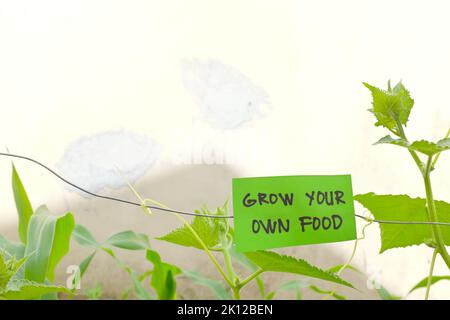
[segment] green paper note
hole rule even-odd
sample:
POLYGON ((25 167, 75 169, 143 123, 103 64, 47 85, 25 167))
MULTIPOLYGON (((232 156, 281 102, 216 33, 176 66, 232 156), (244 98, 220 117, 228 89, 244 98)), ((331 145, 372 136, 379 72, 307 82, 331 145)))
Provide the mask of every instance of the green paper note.
POLYGON ((356 239, 356 228, 351 179, 351 175, 330 175, 328 176, 293 176, 242 178, 233 178, 233 203, 236 249, 241 252, 254 251, 264 249, 301 245, 336 242, 356 239))

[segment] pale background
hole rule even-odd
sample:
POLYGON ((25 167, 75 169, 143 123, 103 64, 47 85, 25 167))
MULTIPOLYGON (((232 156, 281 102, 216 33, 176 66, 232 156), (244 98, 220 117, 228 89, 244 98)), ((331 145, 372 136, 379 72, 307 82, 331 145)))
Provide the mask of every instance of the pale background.
MULTIPOLYGON (((35 158, 55 168, 67 145, 81 136, 119 129, 147 135, 162 147, 160 160, 137 181, 137 187, 144 194, 181 209, 192 210, 204 203, 213 207, 222 203, 230 194, 230 180, 232 176, 298 174, 353 174, 354 192, 403 193, 422 197, 424 192, 419 174, 407 153, 390 146, 371 146, 385 131, 373 127, 374 118, 365 110, 370 107, 370 96, 360 82, 365 81, 384 87, 389 78, 395 82, 401 79, 411 91, 416 103, 408 126, 411 138, 440 139, 450 126, 450 109, 448 99, 448 75, 450 71, 450 43, 448 39, 450 3, 446 1, 196 1, 10 1, 0 0, 0 148, 35 158), (262 117, 253 119, 237 129, 220 131, 197 119, 198 106, 183 83, 183 60, 214 60, 238 70, 267 93, 271 104, 262 117), (221 165, 179 165, 170 161, 170 150, 177 148, 179 134, 193 138, 196 147, 209 143, 223 145, 227 139, 241 146, 252 145, 251 152, 237 163, 221 165)), ((149 219, 136 209, 84 198, 70 191, 43 170, 27 163, 15 161, 35 206, 45 202, 56 214, 72 209, 78 221, 90 227, 100 240, 112 233, 131 228, 157 236, 178 225, 176 219, 160 214, 149 219)), ((378 256, 380 245, 378 227, 373 225, 358 251, 355 265, 373 275, 392 292, 402 296, 427 273, 431 252, 425 246, 390 251, 378 256)), ((3 158, 0 162, 0 230, 10 235, 15 233, 16 215, 10 187, 10 161, 3 158)), ((309 257, 316 263, 324 267, 343 262, 350 254, 352 243, 290 248, 298 257, 309 257)), ((166 260, 193 269, 205 265, 203 254, 187 249, 174 248, 153 240, 155 247, 162 248, 166 260)), ((108 259, 102 257, 86 277, 91 282, 100 281, 112 297, 128 279, 120 273, 109 278, 104 274, 115 268, 104 264, 108 259)), ((433 178, 435 198, 449 201, 450 155, 443 155, 433 178)), ((448 283, 434 285, 431 294, 433 298, 450 298, 448 283)), ((108 193, 133 199, 129 190, 123 188, 108 193)), ((76 263, 86 252, 81 250, 62 264, 76 263)), ((188 282, 183 282, 185 295, 194 296, 188 282)), ((449 274, 440 261, 435 274, 449 274)), ((269 278, 274 288, 281 277, 274 275, 269 278)), ((361 298, 375 297, 373 291, 367 291, 361 298)), ((409 297, 423 298, 423 291, 409 297)), ((212 276, 217 276, 213 270, 204 271, 212 276)), ((63 266, 59 277, 65 276, 63 266)))

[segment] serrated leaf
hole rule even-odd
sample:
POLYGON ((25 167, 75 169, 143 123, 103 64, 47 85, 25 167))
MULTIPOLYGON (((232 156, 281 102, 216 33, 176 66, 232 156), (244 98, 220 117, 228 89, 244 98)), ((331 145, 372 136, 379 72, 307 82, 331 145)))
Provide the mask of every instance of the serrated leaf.
MULTIPOLYGON (((369 194, 357 195, 353 198, 360 203, 371 212, 375 219, 383 220, 406 221, 427 221, 426 200, 421 198, 411 198, 406 195, 377 195, 373 193, 367 193, 369 194)), ((426 242, 426 240, 432 238, 432 230, 430 225, 404 224, 385 224, 380 224, 382 245, 379 253, 381 253, 389 249, 421 244, 426 242)), ((442 201, 435 201, 438 219, 442 222, 450 222, 450 204, 442 201)), ((441 227, 443 234, 445 244, 450 245, 450 227, 441 227)))
POLYGON ((5 258, 5 252, 4 252, 0 250, 0 291, 4 290, 7 286, 11 279, 12 278, 17 274, 19 269, 22 265, 25 262, 26 258, 21 258, 23 259, 18 260, 13 256, 9 258, 5 258))
POLYGON ((391 144, 407 148, 414 151, 420 152, 426 155, 431 156, 440 152, 445 151, 450 149, 450 139, 443 139, 436 143, 430 142, 425 140, 415 141, 412 143, 410 143, 404 139, 400 138, 393 138, 389 135, 382 138, 374 144, 391 144))
MULTIPOLYGON (((223 220, 215 218, 195 217, 190 225, 207 247, 210 250, 220 250, 220 241, 223 230, 223 220)), ((156 238, 156 239, 165 241, 187 247, 193 247, 202 250, 204 249, 199 242, 186 225, 185 225, 164 236, 156 238)))
POLYGON ((51 215, 45 206, 40 206, 30 220, 27 236, 28 240, 24 255, 30 255, 25 264, 24 274, 26 279, 42 283, 47 279, 53 282, 54 274, 54 270, 59 261, 68 253, 70 245, 70 239, 72 231, 75 225, 73 216, 70 212, 60 217, 51 215))
POLYGON ((383 126, 391 130, 395 130, 398 120, 401 124, 406 125, 412 108, 414 104, 414 100, 410 96, 409 92, 400 81, 393 89, 383 90, 367 83, 362 83, 371 91, 372 97, 372 103, 373 107, 371 110, 377 119, 376 126, 383 126))
POLYGON ((157 294, 159 300, 174 300, 176 297, 176 284, 175 277, 183 272, 178 268, 179 267, 163 262, 162 261, 160 255, 156 251, 152 250, 147 250, 146 255, 147 260, 153 264, 153 268, 152 275, 150 283, 155 290, 157 294))
POLYGON ((24 300, 39 299, 41 296, 53 293, 63 292, 66 293, 70 293, 70 290, 64 287, 60 286, 50 285, 44 284, 22 279, 18 280, 14 280, 10 281, 6 290, 0 293, 0 299, 15 300, 24 300))
POLYGON ((33 209, 30 202, 22 182, 20 178, 14 165, 12 167, 12 187, 16 206, 19 219, 18 233, 22 243, 27 244, 27 232, 29 221, 33 213, 33 209))
POLYGON ((129 231, 124 231, 116 234, 110 237, 105 243, 122 249, 133 250, 145 250, 150 248, 149 240, 147 235, 139 233, 135 233, 134 231, 128 230, 129 231))
POLYGON ((81 225, 77 224, 74 228, 72 234, 72 236, 77 243, 83 246, 89 246, 96 247, 100 246, 100 245, 91 233, 87 228, 81 225))
MULTIPOLYGON (((426 277, 423 279, 414 286, 409 292, 410 293, 418 289, 422 288, 426 288, 428 284, 428 277, 426 277)), ((431 286, 432 285, 442 280, 450 280, 450 276, 432 276, 431 282, 431 286)))
POLYGON ((353 288, 352 284, 351 284, 334 274, 330 273, 308 263, 307 261, 269 251, 257 251, 255 252, 251 252, 245 253, 248 259, 258 266, 264 271, 280 272, 297 274, 314 278, 316 278, 344 285, 353 288))
POLYGON ((203 276, 197 272, 193 271, 183 271, 184 276, 185 275, 195 284, 201 285, 209 288, 213 293, 216 298, 220 300, 231 300, 232 298, 229 292, 223 285, 221 282, 216 280, 207 278, 203 276))

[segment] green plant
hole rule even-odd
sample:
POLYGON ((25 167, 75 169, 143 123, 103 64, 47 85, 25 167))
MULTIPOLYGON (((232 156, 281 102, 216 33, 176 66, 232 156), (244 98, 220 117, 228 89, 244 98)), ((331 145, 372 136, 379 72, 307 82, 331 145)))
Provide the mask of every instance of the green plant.
MULTIPOLYGON (((189 271, 183 273, 195 283, 209 287, 218 299, 225 299, 231 296, 235 299, 240 299, 242 289, 250 283, 256 281, 263 299, 266 297, 264 284, 260 276, 266 272, 274 272, 289 273, 318 279, 353 288, 352 284, 342 279, 335 273, 323 270, 310 264, 304 260, 270 251, 259 251, 242 254, 238 253, 234 250, 234 232, 227 219, 223 218, 227 212, 227 202, 221 207, 217 208, 216 212, 212 212, 206 207, 196 211, 198 215, 190 223, 173 210, 174 215, 183 223, 181 227, 156 239, 187 247, 191 247, 205 252, 227 286, 223 287, 219 281, 207 278, 195 272, 189 271), (233 256, 242 264, 246 266, 252 271, 245 279, 236 273, 233 261, 233 256), (225 268, 220 264, 215 255, 219 252, 222 256, 225 268)), ((169 210, 170 208, 151 199, 144 199, 129 183, 128 185, 141 202, 144 212, 151 215, 152 213, 145 204, 152 203, 169 210)))
POLYGON ((0 298, 5 299, 24 299, 55 298, 57 292, 69 292, 66 288, 53 285, 55 269, 60 261, 68 252, 70 243, 70 238, 74 225, 74 219, 71 213, 60 216, 51 215, 46 206, 42 206, 37 209, 33 210, 25 189, 14 165, 12 171, 12 186, 19 219, 18 233, 21 243, 13 242, 0 235, 0 248, 1 252, 0 261, 0 298))
POLYGON ((393 89, 388 81, 388 90, 383 90, 368 84, 363 83, 370 91, 372 95, 372 109, 370 109, 377 121, 374 126, 382 126, 395 136, 387 135, 374 144, 390 144, 404 148, 408 151, 420 173, 424 186, 426 198, 414 198, 404 195, 378 195, 371 193, 355 196, 355 199, 368 209, 375 218, 381 220, 392 220, 406 222, 402 224, 381 224, 381 238, 382 244, 381 253, 390 249, 422 244, 426 244, 434 250, 430 271, 425 284, 423 279, 414 289, 426 287, 425 299, 428 299, 431 285, 441 279, 433 277, 434 262, 438 254, 450 270, 450 257, 445 246, 450 244, 450 231, 447 226, 445 230, 437 222, 450 222, 450 204, 443 201, 436 201, 433 197, 431 175, 435 168, 442 151, 450 150, 450 129, 444 138, 436 142, 421 140, 410 142, 407 137, 405 130, 414 102, 408 91, 400 81, 393 89))
POLYGON ((73 234, 74 239, 81 245, 91 248, 93 251, 80 264, 80 273, 75 277, 73 287, 75 288, 88 268, 98 251, 102 251, 112 257, 119 267, 129 274, 132 280, 133 285, 122 294, 122 299, 127 299, 132 291, 138 298, 143 300, 156 299, 167 300, 176 298, 176 276, 180 274, 181 270, 177 267, 162 261, 157 251, 151 249, 147 235, 135 232, 131 230, 120 232, 110 237, 105 242, 98 242, 87 228, 76 224, 73 234), (113 248, 118 248, 128 250, 144 250, 146 259, 153 265, 153 269, 146 271, 140 275, 117 256, 113 248), (147 278, 150 278, 149 284, 153 292, 146 289, 143 283, 147 278))

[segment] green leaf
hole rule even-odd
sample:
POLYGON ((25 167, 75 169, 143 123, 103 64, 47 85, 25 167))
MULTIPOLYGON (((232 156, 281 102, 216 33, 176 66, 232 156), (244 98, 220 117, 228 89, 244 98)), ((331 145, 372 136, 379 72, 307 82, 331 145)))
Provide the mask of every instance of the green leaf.
POLYGON ((4 250, 8 255, 14 256, 18 259, 20 259, 24 257, 25 247, 22 243, 18 243, 10 241, 2 236, 1 234, 0 236, 0 250, 4 250))
POLYGON ((254 252, 250 252, 245 254, 249 260, 256 264, 264 271, 268 271, 290 273, 316 278, 344 285, 353 288, 352 284, 351 284, 334 274, 330 273, 308 263, 307 261, 269 251, 258 251, 254 252))
POLYGON ((17 260, 13 255, 11 258, 7 259, 6 260, 5 255, 3 251, 0 251, 0 291, 4 290, 8 285, 8 284, 13 276, 14 277, 17 273, 19 269, 22 265, 25 262, 26 258, 21 258, 23 259, 17 260))
POLYGON ((77 224, 74 228, 73 231, 72 236, 78 244, 82 245, 83 246, 90 246, 97 247, 100 245, 93 236, 89 230, 85 227, 81 225, 77 224))
POLYGON ((66 288, 61 286, 49 285, 35 282, 23 279, 18 280, 12 280, 8 285, 7 289, 0 293, 0 299, 15 300, 24 300, 39 299, 41 296, 53 293, 63 292, 66 293, 70 293, 70 290, 66 288))
POLYGON ((431 142, 424 140, 417 141, 410 143, 404 139, 400 138, 396 139, 388 135, 382 138, 374 144, 391 144, 407 148, 414 151, 420 152, 426 155, 430 156, 450 149, 450 138, 443 139, 436 143, 431 142))
POLYGON ((19 225, 18 230, 21 241, 25 244, 27 243, 27 231, 30 218, 33 214, 33 210, 25 189, 19 176, 14 165, 12 167, 12 187, 14 195, 15 202, 19 219, 19 225))
POLYGON ((83 276, 87 270, 97 251, 95 251, 92 253, 82 261, 79 265, 79 273, 74 276, 72 283, 72 288, 77 288, 77 287, 83 276))
MULTIPOLYGON (((427 217, 426 200, 421 198, 411 198, 406 195, 377 195, 373 193, 367 193, 369 194, 357 195, 353 198, 360 203, 371 212, 375 219, 382 220, 407 221, 428 221, 427 217)), ((430 225, 404 224, 385 224, 380 224, 382 245, 379 253, 381 253, 389 249, 421 244, 432 238, 432 230, 430 225)), ((442 201, 435 201, 438 219, 442 222, 450 222, 450 204, 442 201)), ((450 231, 449 227, 443 227, 442 229, 445 244, 450 245, 450 231)))
POLYGON ((308 288, 315 292, 320 294, 327 295, 331 296, 338 300, 344 300, 348 299, 346 297, 331 290, 324 290, 316 286, 312 285, 308 288))
POLYGON ((144 234, 136 233, 133 231, 124 231, 111 236, 105 243, 122 249, 133 250, 145 250, 150 248, 149 239, 148 241, 148 236, 144 234))
POLYGON ((97 284, 95 287, 88 289, 85 292, 85 294, 88 298, 88 300, 98 300, 101 298, 103 294, 103 290, 100 284, 97 284))
POLYGON ((141 282, 141 280, 137 273, 130 267, 125 264, 122 260, 118 258, 112 249, 106 247, 102 247, 101 249, 112 257, 121 268, 129 274, 132 280, 135 293, 140 300, 149 300, 153 299, 153 296, 147 291, 146 291, 141 282))
MULTIPOLYGON (((344 265, 340 264, 342 265, 337 265, 330 268, 325 271, 327 271, 331 273, 335 273, 341 270, 344 266, 344 265)), ((353 271, 357 273, 363 273, 360 270, 350 265, 346 265, 344 270, 348 269, 353 271)))
POLYGON ((146 255, 147 260, 151 262, 154 266, 153 270, 150 284, 155 290, 157 294, 159 300, 172 300, 176 299, 176 283, 174 277, 182 273, 182 272, 179 268, 175 266, 161 261, 160 255, 156 251, 152 250, 147 250, 146 255))
POLYGON ((377 291, 378 294, 382 300, 401 300, 401 297, 391 294, 385 287, 381 286, 377 291))
MULTIPOLYGON (((423 279, 414 286, 409 292, 410 293, 418 289, 422 288, 426 288, 428 283, 428 277, 426 277, 423 279)), ((431 286, 432 285, 442 280, 450 280, 450 276, 432 276, 431 282, 431 286)))
POLYGON ((296 300, 301 300, 302 296, 301 289, 308 288, 310 287, 310 285, 302 281, 298 280, 292 280, 282 284, 279 288, 273 291, 269 292, 265 298, 267 300, 272 300, 278 292, 283 291, 291 291, 295 292, 296 296, 296 300))
MULTIPOLYGON (((219 219, 215 218, 195 217, 190 225, 200 237, 200 238, 205 244, 209 250, 220 250, 221 236, 224 231, 224 222, 219 219)), ((156 238, 156 239, 165 241, 187 247, 193 247, 202 250, 204 249, 199 242, 186 225, 185 225, 164 236, 156 238)))
POLYGON ((25 278, 40 283, 44 283, 46 279, 53 281, 54 275, 54 270, 59 261, 69 252, 70 240, 71 234, 75 224, 73 215, 69 213, 59 217, 51 215, 45 206, 40 206, 30 220, 27 237, 28 241, 25 251, 25 255, 30 255, 25 264, 25 278))
POLYGON ((408 91, 400 81, 392 90, 389 85, 388 90, 383 90, 368 84, 369 83, 362 83, 371 91, 372 97, 372 103, 373 107, 370 111, 374 114, 377 120, 375 124, 377 126, 383 126, 391 130, 395 130, 397 126, 397 121, 404 125, 406 125, 412 108, 414 104, 414 100, 410 96, 408 91))
POLYGON ((216 298, 220 300, 231 300, 232 298, 229 292, 223 285, 221 282, 213 279, 207 278, 203 276, 197 272, 193 271, 184 271, 183 274, 185 275, 195 284, 201 285, 209 288, 213 293, 216 298))

